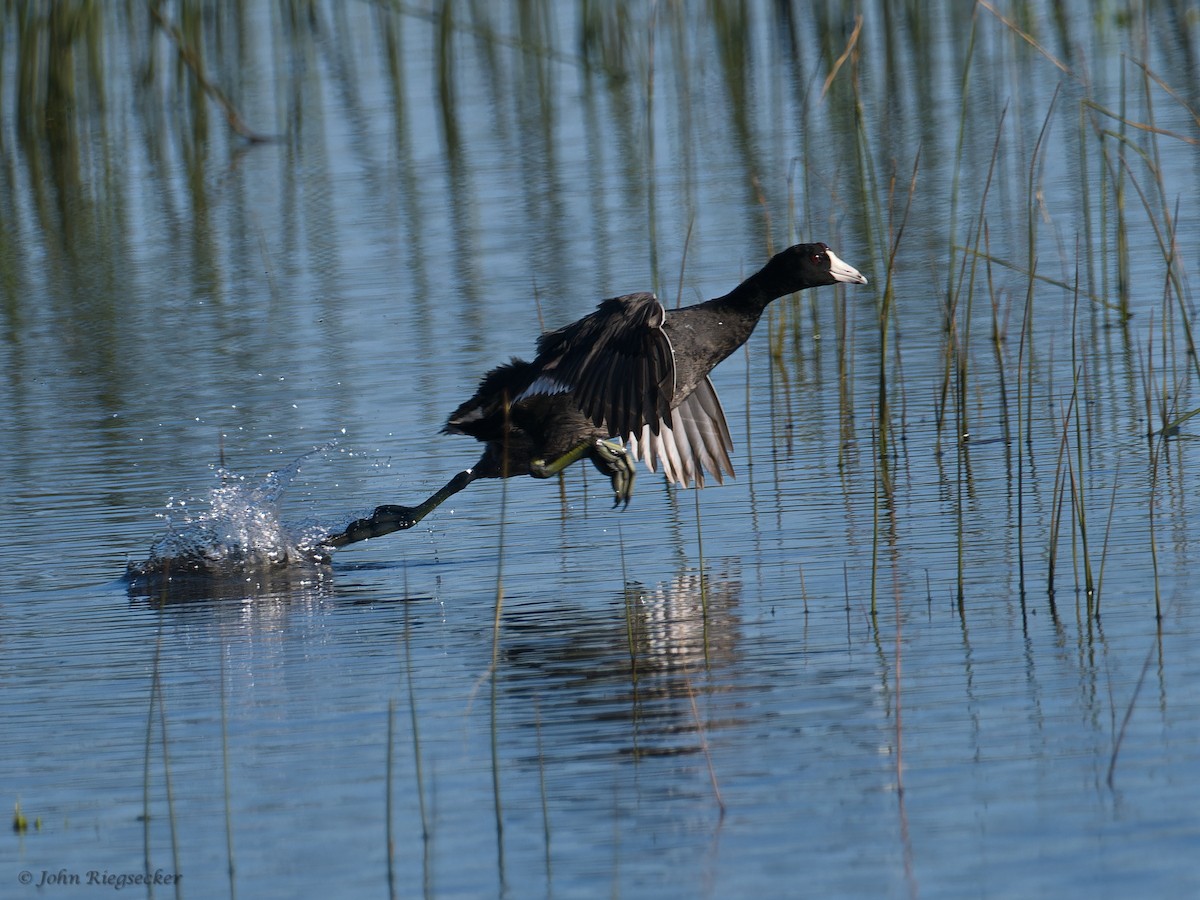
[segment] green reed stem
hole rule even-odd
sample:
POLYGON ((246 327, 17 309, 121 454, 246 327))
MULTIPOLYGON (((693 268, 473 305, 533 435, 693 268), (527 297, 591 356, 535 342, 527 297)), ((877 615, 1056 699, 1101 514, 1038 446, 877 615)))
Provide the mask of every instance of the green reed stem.
POLYGON ((1150 481, 1148 493, 1148 524, 1150 557, 1152 567, 1156 621, 1161 623, 1163 616, 1159 564, 1157 552, 1156 527, 1156 517, 1159 469, 1160 460, 1167 438, 1161 434, 1151 438, 1150 469, 1150 481))
POLYGON ((393 826, 394 794, 393 780, 394 776, 393 766, 394 754, 395 704, 394 699, 389 697, 387 711, 385 759, 385 845, 387 880, 389 897, 394 900, 397 896, 394 857, 395 845, 393 826))
POLYGON ((1099 568, 1096 580, 1093 610, 1094 617, 1099 621, 1103 580, 1108 548, 1116 509, 1116 503, 1120 481, 1121 457, 1118 452, 1115 468, 1109 509, 1105 527, 1105 534, 1101 549, 1099 568))
MULTIPOLYGON (((503 454, 503 462, 500 484, 501 495, 498 538, 497 567, 491 657, 488 674, 490 683, 489 707, 490 715, 490 743, 494 809, 497 846, 498 869, 502 886, 506 884, 505 865, 503 811, 500 775, 498 693, 498 673, 500 654, 500 642, 504 594, 503 569, 507 513, 508 462, 509 456, 506 445, 503 454)), ((510 429, 506 426, 505 431, 506 439, 510 429)))
POLYGON ((697 487, 693 492, 695 508, 695 514, 700 591, 702 610, 702 636, 705 660, 707 665, 709 657, 709 610, 703 539, 702 519, 700 497, 701 490, 697 487))
POLYGON ((552 896, 551 886, 553 880, 552 876, 553 872, 551 846, 551 830, 546 779, 546 769, 540 715, 540 707, 536 694, 533 699, 536 746, 538 759, 539 790, 543 825, 544 861, 546 872, 546 896, 552 896))
POLYGON ((646 110, 645 121, 646 151, 646 193, 649 246, 650 268, 654 290, 658 293, 658 248, 656 152, 654 107, 655 91, 655 60, 657 5, 653 4, 647 35, 647 53, 645 93, 646 110))
POLYGON ((870 589, 870 618, 873 626, 876 622, 877 612, 877 589, 880 546, 880 483, 881 477, 880 464, 872 465, 873 482, 872 487, 872 543, 870 589))
POLYGON ((227 870, 229 882, 229 895, 232 900, 236 900, 236 873, 232 821, 231 785, 229 758, 228 723, 227 693, 225 683, 226 661, 226 647, 223 640, 219 642, 220 648, 220 668, 218 673, 220 708, 224 809, 226 839, 227 861, 227 870))
MULTIPOLYGON (((143 752, 143 810, 142 815, 144 848, 143 853, 145 871, 153 871, 151 855, 151 825, 152 819, 150 806, 151 790, 151 752, 157 697, 160 683, 158 677, 161 655, 164 607, 160 606, 158 613, 157 631, 150 683, 150 692, 143 752)), ((153 897, 153 884, 147 886, 149 894, 153 897)))
POLYGON ((694 693, 690 680, 685 677, 685 684, 701 748, 706 761, 712 789, 719 812, 719 818, 723 820, 726 810, 726 806, 722 797, 706 734, 706 729, 698 711, 694 693))
MULTIPOLYGON (((409 605, 406 600, 405 609, 404 637, 406 685, 407 689, 413 743, 415 786, 417 794, 419 815, 420 815, 422 841, 428 846, 432 836, 428 815, 424 788, 423 765, 423 757, 420 744, 420 727, 412 665, 411 644, 411 625, 409 615, 409 605)), ((405 592, 407 598, 407 566, 405 572, 405 592)))
MULTIPOLYGON (((1089 618, 1093 614, 1094 582, 1088 546, 1085 487, 1084 435, 1082 429, 1082 420, 1087 404, 1074 404, 1075 442, 1076 464, 1072 471, 1079 473, 1077 479, 1073 477, 1072 486, 1081 545, 1081 551, 1085 577, 1085 596, 1089 618)), ((1071 333, 1075 336, 1071 343, 1071 351, 1073 375, 1072 394, 1073 399, 1078 396, 1081 380, 1084 388, 1084 398, 1088 396, 1086 376, 1086 354, 1080 354, 1081 346, 1087 348, 1079 334, 1078 321, 1080 294, 1077 288, 1073 296, 1071 333)), ((1079 275, 1077 264, 1075 275, 1076 287, 1078 288, 1079 275)))
POLYGON ((1134 709, 1156 650, 1160 659, 1162 655, 1162 639, 1161 616, 1159 616, 1156 631, 1156 641, 1147 652, 1132 694, 1128 703, 1120 726, 1114 738, 1112 751, 1106 777, 1106 783, 1111 791, 1114 787, 1115 769, 1122 744, 1134 709))
POLYGON ((165 706, 160 678, 156 672, 155 678, 159 683, 156 693, 159 716, 159 725, 163 762, 164 782, 166 795, 174 872, 176 876, 174 884, 176 898, 182 898, 182 868, 180 858, 180 844, 169 752, 169 744, 165 706))

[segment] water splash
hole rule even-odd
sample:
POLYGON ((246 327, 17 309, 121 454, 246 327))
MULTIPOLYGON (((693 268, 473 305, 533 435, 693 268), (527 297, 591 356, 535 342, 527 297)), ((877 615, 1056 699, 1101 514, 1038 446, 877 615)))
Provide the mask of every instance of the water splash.
POLYGON ((299 527, 288 526, 280 517, 279 504, 306 460, 333 445, 319 447, 256 481, 223 466, 213 471, 218 482, 196 511, 187 500, 171 497, 160 515, 167 529, 152 542, 147 559, 127 565, 126 577, 135 583, 160 583, 164 580, 228 579, 255 583, 263 580, 263 576, 296 567, 314 568, 329 564, 328 550, 320 545, 328 530, 315 524, 299 527))

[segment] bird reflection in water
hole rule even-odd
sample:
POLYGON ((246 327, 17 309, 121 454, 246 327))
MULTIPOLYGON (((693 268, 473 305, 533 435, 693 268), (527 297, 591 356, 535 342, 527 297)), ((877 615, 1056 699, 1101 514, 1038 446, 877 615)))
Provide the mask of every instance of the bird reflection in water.
POLYGON ((541 605, 521 609, 507 608, 503 634, 503 663, 499 674, 503 689, 533 702, 514 705, 531 713, 536 710, 542 731, 577 731, 578 740, 547 739, 547 746, 570 747, 581 759, 595 754, 671 755, 695 753, 703 749, 704 731, 720 723, 707 712, 709 673, 727 669, 737 661, 741 629, 737 610, 742 588, 739 575, 731 570, 702 575, 692 570, 681 571, 670 582, 650 589, 632 583, 610 603, 599 604, 593 599, 585 610, 554 601, 551 609, 541 605))

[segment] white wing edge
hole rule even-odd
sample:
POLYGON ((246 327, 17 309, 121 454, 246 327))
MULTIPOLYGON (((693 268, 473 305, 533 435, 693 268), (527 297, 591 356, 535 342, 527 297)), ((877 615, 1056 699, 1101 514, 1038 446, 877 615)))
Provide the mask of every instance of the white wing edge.
POLYGON ((627 439, 633 455, 643 461, 654 473, 661 462, 664 477, 685 487, 695 482, 697 487, 703 487, 705 470, 720 484, 725 476, 735 475, 729 455, 733 444, 719 399, 710 381, 706 377, 691 395, 670 412, 670 420, 659 423, 659 434, 653 434, 649 425, 643 426, 640 435, 631 433, 627 439))

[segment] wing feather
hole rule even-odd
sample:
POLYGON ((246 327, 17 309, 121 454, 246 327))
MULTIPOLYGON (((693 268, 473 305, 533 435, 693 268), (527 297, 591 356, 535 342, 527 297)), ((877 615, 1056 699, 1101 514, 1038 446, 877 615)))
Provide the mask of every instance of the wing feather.
POLYGON ((640 293, 607 299, 594 312, 572 324, 541 336, 538 342, 538 356, 534 363, 540 373, 527 393, 535 393, 550 385, 569 384, 579 407, 598 426, 606 428, 614 435, 640 434, 644 426, 649 425, 653 434, 669 416, 675 393, 675 367, 673 350, 663 326, 666 312, 654 294, 640 293))
POLYGON ((703 487, 705 470, 721 484, 725 475, 733 477, 735 473, 729 455, 733 444, 720 401, 710 381, 706 377, 691 395, 670 412, 668 419, 661 422, 656 433, 648 423, 627 436, 634 457, 642 459, 653 473, 660 467, 666 479, 686 487, 694 482, 699 487, 703 487))

